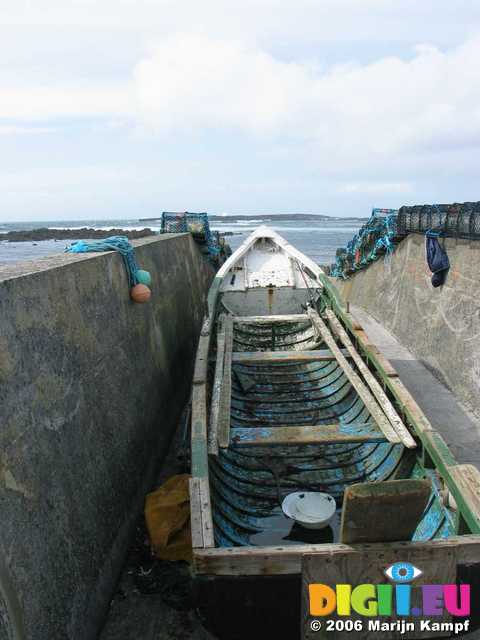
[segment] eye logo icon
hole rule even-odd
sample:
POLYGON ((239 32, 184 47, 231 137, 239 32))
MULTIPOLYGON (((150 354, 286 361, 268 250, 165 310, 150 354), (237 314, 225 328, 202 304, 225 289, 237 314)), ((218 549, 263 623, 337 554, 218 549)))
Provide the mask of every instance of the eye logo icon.
POLYGON ((420 576, 423 572, 410 563, 406 562, 398 562, 393 564, 384 571, 385 575, 391 580, 398 583, 408 583, 412 581, 416 578, 420 576))

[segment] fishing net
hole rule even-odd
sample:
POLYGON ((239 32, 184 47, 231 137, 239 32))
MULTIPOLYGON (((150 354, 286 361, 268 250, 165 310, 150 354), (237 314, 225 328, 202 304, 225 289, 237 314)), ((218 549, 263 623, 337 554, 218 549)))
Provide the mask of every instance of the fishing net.
POLYGON ((65 249, 65 252, 74 253, 99 252, 108 251, 117 251, 122 256, 129 283, 129 287, 133 287, 138 284, 140 275, 138 266, 136 261, 134 248, 129 241, 127 236, 111 236, 101 240, 88 242, 80 240, 73 243, 65 249))
POLYGON ((374 208, 368 221, 361 227, 359 231, 349 242, 346 247, 337 249, 335 262, 331 267, 331 275, 345 279, 352 273, 363 268, 383 255, 392 253, 398 235, 397 222, 397 210, 389 209, 374 208))

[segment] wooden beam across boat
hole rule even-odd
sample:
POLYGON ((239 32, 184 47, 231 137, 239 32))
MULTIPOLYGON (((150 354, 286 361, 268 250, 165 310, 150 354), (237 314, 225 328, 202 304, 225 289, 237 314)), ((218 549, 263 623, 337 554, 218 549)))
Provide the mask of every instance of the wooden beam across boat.
POLYGON ((293 445, 306 444, 331 444, 361 442, 385 442, 385 435, 371 423, 356 424, 358 423, 346 424, 335 423, 329 424, 292 426, 236 428, 231 428, 231 442, 237 446, 293 445))
MULTIPOLYGON (((336 359, 335 355, 329 350, 318 350, 300 351, 292 350, 290 351, 263 351, 241 352, 234 352, 232 359, 233 363, 251 364, 256 364, 263 363, 268 364, 278 362, 310 362, 327 360, 327 361, 336 359)), ((346 349, 341 352, 346 357, 351 357, 346 349)))
POLYGON ((354 361, 373 394, 376 398, 392 427, 398 435, 404 445, 409 448, 414 448, 417 446, 415 441, 382 388, 357 351, 345 330, 333 312, 327 309, 325 314, 332 329, 339 338, 354 361))
POLYGON ((337 361, 342 368, 347 378, 355 389, 378 426, 384 434, 387 440, 393 443, 401 443, 400 437, 392 427, 376 400, 360 377, 354 370, 342 353, 329 329, 316 310, 309 308, 308 313, 314 326, 319 334, 323 339, 325 343, 336 357, 337 361))
POLYGON ((256 316, 235 316, 234 321, 237 324, 260 324, 283 323, 288 323, 309 322, 309 317, 305 314, 292 314, 288 315, 278 315, 256 316))

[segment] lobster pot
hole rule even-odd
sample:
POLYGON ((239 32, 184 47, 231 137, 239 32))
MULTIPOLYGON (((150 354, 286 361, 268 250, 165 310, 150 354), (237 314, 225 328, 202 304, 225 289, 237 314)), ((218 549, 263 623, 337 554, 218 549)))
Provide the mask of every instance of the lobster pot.
POLYGON ((435 207, 431 207, 430 220, 429 222, 430 226, 425 230, 432 229, 443 229, 445 225, 446 218, 448 209, 448 205, 439 205, 435 207))
POLYGON ((480 239, 480 202, 468 203, 460 203, 403 207, 399 210, 397 218, 397 235, 404 235, 411 233, 424 233, 429 230, 434 230, 443 232, 445 236, 450 237, 480 239))
POLYGON ((184 233, 188 231, 186 217, 186 213, 173 213, 163 212, 162 215, 161 233, 184 233))
POLYGON ((408 234, 410 215, 409 207, 401 207, 398 212, 396 222, 397 234, 401 236, 408 234))
POLYGON ((208 256, 211 262, 216 266, 224 260, 226 255, 226 251, 222 247, 219 240, 219 234, 210 230, 208 217, 208 213, 197 213, 185 212, 181 213, 163 212, 162 217, 161 233, 183 233, 187 232, 191 233, 203 253, 208 256))

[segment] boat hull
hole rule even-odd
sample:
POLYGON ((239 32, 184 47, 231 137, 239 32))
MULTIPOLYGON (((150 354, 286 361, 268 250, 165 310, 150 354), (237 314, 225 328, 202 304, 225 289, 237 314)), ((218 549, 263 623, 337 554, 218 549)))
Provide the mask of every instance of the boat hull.
POLYGON ((469 567, 480 565, 480 533, 479 472, 468 465, 457 465, 450 452, 401 383, 394 368, 369 341, 364 331, 345 309, 337 293, 320 269, 270 230, 259 230, 223 265, 209 294, 209 309, 198 347, 192 401, 192 470, 191 493, 193 550, 197 604, 208 626, 220 637, 297 637, 299 633, 301 558, 312 553, 328 558, 331 554, 363 552, 344 540, 367 541, 365 556, 378 543, 378 554, 397 543, 395 521, 411 519, 401 528, 404 553, 433 548, 447 557, 453 547, 457 555, 456 580, 468 575, 476 589, 476 579, 469 567), (289 492, 318 491, 330 494, 336 500, 337 512, 330 526, 320 530, 304 529, 281 513, 281 502, 289 492), (344 499, 352 487, 359 487, 371 497, 372 518, 364 518, 360 535, 350 521, 359 514, 344 499), (402 490, 392 503, 387 491, 378 491, 374 487, 392 487, 395 482, 419 489, 416 509, 402 508, 402 490), (270 616, 279 622, 275 633, 268 633, 269 622, 260 627, 270 616), (281 271, 277 279, 271 268, 273 255, 281 271), (394 526, 375 527, 368 523, 381 519, 394 526))

